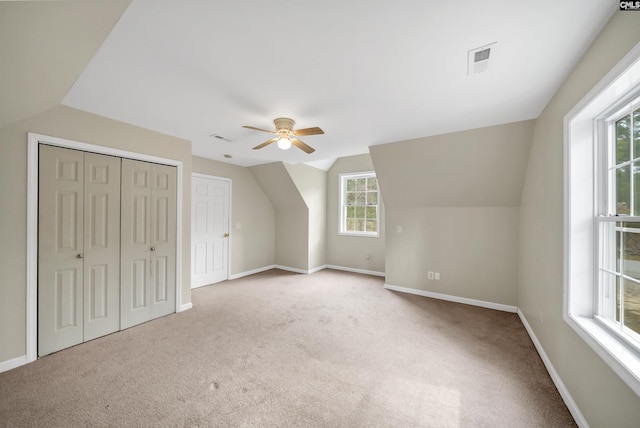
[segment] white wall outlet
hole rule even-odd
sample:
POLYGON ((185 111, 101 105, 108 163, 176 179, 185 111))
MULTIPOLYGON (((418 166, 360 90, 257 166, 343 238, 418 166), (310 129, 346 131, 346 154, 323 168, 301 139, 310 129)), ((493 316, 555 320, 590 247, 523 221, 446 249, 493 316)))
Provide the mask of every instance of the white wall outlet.
POLYGON ((435 272, 434 275, 434 279, 436 280, 440 280, 440 274, 439 272, 435 272))
POLYGON ((397 233, 400 234, 404 231, 403 230, 402 226, 397 226, 397 233))
POLYGON ((429 280, 433 280, 434 278, 434 272, 430 271, 428 273, 428 278, 429 280))
POLYGON ((365 257, 365 260, 370 261, 371 257, 368 253, 365 257))
POLYGON ((236 229, 241 229, 242 226, 241 223, 236 223, 236 229))

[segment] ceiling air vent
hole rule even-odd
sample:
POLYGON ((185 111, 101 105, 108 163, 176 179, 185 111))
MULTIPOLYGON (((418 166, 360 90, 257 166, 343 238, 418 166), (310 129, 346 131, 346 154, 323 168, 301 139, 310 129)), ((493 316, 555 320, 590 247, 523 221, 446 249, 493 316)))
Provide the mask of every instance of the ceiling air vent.
POLYGON ((468 75, 477 74, 486 71, 489 67, 489 65, 495 57, 495 53, 497 42, 495 42, 490 44, 477 48, 468 51, 468 75))

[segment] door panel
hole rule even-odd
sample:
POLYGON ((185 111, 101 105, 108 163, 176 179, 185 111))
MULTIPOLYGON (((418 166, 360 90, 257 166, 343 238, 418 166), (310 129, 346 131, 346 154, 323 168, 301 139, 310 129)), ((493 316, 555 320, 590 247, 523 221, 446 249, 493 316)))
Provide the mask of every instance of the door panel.
POLYGON ((90 153, 85 153, 84 164, 85 175, 84 206, 84 340, 90 340, 119 330, 120 326, 120 196, 121 158, 90 153))
POLYGON ((176 168, 172 167, 124 159, 122 174, 122 240, 121 325, 123 329, 171 313, 175 312, 175 292, 176 280, 175 276, 176 238, 176 168))
POLYGON ((82 285, 83 265, 82 252, 83 220, 84 154, 78 151, 40 145, 38 233, 39 238, 38 255, 38 354, 42 356, 83 342, 83 289, 82 285))
POLYGON ((228 250, 229 240, 224 234, 228 234, 229 204, 229 192, 230 186, 229 181, 195 176, 192 179, 192 288, 211 284, 228 279, 228 250))

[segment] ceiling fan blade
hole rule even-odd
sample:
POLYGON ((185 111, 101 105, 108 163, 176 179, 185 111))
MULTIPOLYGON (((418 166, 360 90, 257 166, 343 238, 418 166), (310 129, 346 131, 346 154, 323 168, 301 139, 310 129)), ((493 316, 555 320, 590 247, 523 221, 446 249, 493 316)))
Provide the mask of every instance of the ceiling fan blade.
POLYGON ((272 143, 277 141, 278 139, 278 137, 275 137, 253 148, 255 150, 260 149, 267 146, 268 145, 272 143))
POLYGON ((324 132, 321 128, 317 127, 311 127, 313 128, 309 128, 294 130, 293 133, 294 135, 299 136, 315 135, 320 134, 324 134, 324 132))
POLYGON ((260 131, 269 133, 274 134, 277 132, 271 130, 267 130, 251 126, 241 126, 244 128, 260 131))
POLYGON ((292 138, 294 139, 291 139, 292 144, 309 154, 313 153, 316 150, 309 146, 305 143, 298 139, 292 138))

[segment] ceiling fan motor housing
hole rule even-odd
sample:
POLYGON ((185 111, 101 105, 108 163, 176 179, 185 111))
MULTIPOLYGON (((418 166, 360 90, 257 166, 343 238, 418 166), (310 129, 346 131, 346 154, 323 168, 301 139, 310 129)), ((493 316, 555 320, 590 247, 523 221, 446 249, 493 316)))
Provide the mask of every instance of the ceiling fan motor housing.
POLYGON ((290 131, 292 130, 295 123, 295 121, 289 118, 278 118, 274 120, 274 123, 277 131, 281 131, 283 130, 290 131))

